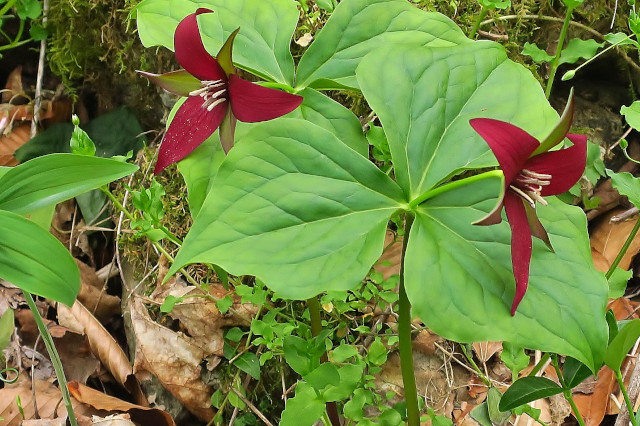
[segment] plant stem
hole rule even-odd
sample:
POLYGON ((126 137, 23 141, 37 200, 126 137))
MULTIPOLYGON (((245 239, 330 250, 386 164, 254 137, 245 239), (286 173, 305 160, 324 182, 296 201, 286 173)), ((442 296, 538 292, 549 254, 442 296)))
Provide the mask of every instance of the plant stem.
POLYGON ((411 328, 411 305, 406 292, 404 282, 404 262, 406 250, 411 228, 415 217, 407 212, 405 223, 405 231, 403 241, 399 284, 398 321, 399 351, 401 363, 401 368, 407 412, 407 426, 420 426, 420 416, 418 404, 418 400, 413 363, 411 328))
POLYGON ((469 352, 471 351, 467 349, 467 344, 460 344, 461 349, 465 357, 475 371, 486 386, 489 388, 491 387, 491 383, 489 379, 485 375, 475 362, 472 356, 469 352))
POLYGON ((15 4, 17 0, 9 0, 0 10, 0 17, 4 16, 9 9, 15 4))
POLYGON ((78 424, 74 413, 70 394, 67 385, 66 379, 60 358, 48 329, 44 323, 31 294, 24 290, 22 290, 28 305, 34 317, 37 327, 46 347, 55 371, 64 403, 66 408, 69 422, 73 426, 77 426, 78 424))
POLYGON ((557 354, 551 354, 553 365, 561 385, 563 389, 563 394, 565 398, 569 403, 578 422, 580 426, 585 426, 585 423, 572 397, 571 389, 567 388, 564 379, 563 375, 559 367, 558 363, 557 354))
MULTIPOLYGON (((125 215, 130 221, 134 221, 135 219, 133 216, 119 201, 107 188, 101 186, 100 190, 107 195, 107 196, 116 207, 125 214, 125 215)), ((181 246, 183 242, 174 235, 165 227, 159 223, 157 225, 160 230, 167 236, 167 238, 177 245, 181 246)))
POLYGON ((546 98, 549 99, 551 91, 559 63, 562 50, 567 33, 568 27, 571 21, 571 17, 573 9, 574 8, 568 7, 566 12, 565 19, 563 24, 558 42, 556 49, 556 53, 554 58, 551 64, 550 74, 548 79, 546 88, 545 93, 546 98))
POLYGON ((623 394, 631 422, 633 426, 638 426, 637 419, 635 414, 633 405, 630 400, 626 389, 620 369, 614 370, 614 372, 616 379, 623 394))
POLYGON ((439 186, 434 189, 429 190, 417 197, 409 203, 409 209, 415 209, 422 203, 440 194, 477 181, 494 177, 502 177, 503 173, 502 170, 492 170, 487 172, 450 182, 439 186))
POLYGON ((532 377, 536 375, 542 368, 550 357, 550 353, 546 352, 541 358, 540 360, 534 367, 528 375, 530 377, 532 377))
POLYGON ((472 39, 474 38, 483 20, 486 16, 489 10, 488 8, 484 7, 482 7, 480 12, 477 16, 471 31, 468 36, 471 40, 472 39))
MULTIPOLYGON (((307 299, 306 303, 309 310, 311 323, 311 329, 313 337, 315 337, 321 333, 323 327, 322 326, 320 309, 320 305, 316 296, 311 298, 307 299)), ((336 426, 340 426, 341 424, 336 402, 326 402, 326 409, 325 416, 328 415, 327 420, 329 420, 331 425, 336 426)), ((325 351, 321 358, 322 363, 328 362, 328 357, 325 351)))
POLYGON ((627 251, 639 230, 640 230, 640 219, 638 219, 635 224, 621 249, 611 265, 605 276, 607 280, 611 277, 617 267, 627 251))

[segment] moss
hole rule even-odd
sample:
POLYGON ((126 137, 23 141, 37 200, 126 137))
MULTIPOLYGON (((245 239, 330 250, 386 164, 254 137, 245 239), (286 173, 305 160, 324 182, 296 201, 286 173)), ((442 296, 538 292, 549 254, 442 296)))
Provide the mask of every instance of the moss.
POLYGON ((146 84, 141 84, 141 78, 135 73, 136 69, 152 70, 169 69, 173 63, 173 54, 164 49, 147 49, 142 46, 136 33, 135 21, 129 18, 131 12, 140 0, 77 0, 73 1, 52 2, 49 10, 47 27, 50 33, 48 41, 48 61, 51 71, 62 80, 66 90, 75 97, 79 90, 93 92, 97 101, 97 115, 124 104, 132 108, 138 112, 144 127, 156 127, 162 112, 157 106, 161 102, 156 88, 146 84))

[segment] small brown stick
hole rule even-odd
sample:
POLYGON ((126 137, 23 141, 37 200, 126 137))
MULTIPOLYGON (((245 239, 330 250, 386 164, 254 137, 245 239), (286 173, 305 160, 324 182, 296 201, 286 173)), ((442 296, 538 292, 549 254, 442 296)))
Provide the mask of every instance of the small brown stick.
POLYGON ((633 216, 637 215, 638 214, 640 210, 636 207, 632 207, 627 210, 626 211, 612 217, 610 220, 611 223, 617 223, 622 222, 633 216))
POLYGON ((268 426, 274 426, 245 396, 234 387, 232 385, 231 389, 261 420, 268 426))

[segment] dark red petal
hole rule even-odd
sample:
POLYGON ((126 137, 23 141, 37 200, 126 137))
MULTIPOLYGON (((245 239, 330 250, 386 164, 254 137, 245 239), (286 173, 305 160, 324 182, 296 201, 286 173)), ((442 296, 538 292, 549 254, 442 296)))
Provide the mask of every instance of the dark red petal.
POLYGON ((270 120, 286 114, 297 108, 303 102, 303 97, 278 90, 261 86, 242 79, 235 75, 230 75, 228 87, 231 106, 234 116, 239 120, 245 122, 257 122, 270 120))
POLYGON ((505 195, 505 209, 512 233, 511 240, 511 253, 513 273, 515 278, 516 286, 515 294, 511 309, 511 315, 514 315, 518 306, 525 294, 528 286, 529 276, 529 271, 532 249, 532 239, 526 212, 521 198, 510 191, 505 195))
POLYGON ((584 172, 586 163, 587 141, 587 135, 573 135, 571 134, 566 136, 573 142, 573 146, 554 151, 550 151, 533 157, 526 163, 524 168, 539 173, 552 175, 550 185, 543 186, 541 193, 542 196, 556 195, 567 191, 580 179, 584 172))
POLYGON ((203 44, 197 23, 197 15, 204 13, 211 13, 212 11, 208 9, 200 8, 196 12, 185 17, 177 26, 174 37, 175 56, 179 64, 191 74, 201 80, 215 80, 222 79, 226 81, 226 75, 215 59, 207 52, 203 44))
POLYGON ((533 137, 523 130, 509 123, 497 120, 484 118, 478 118, 470 120, 470 124, 474 129, 487 143, 496 157, 505 177, 505 186, 507 187, 522 169, 527 160, 532 152, 539 146, 539 142, 533 137))
POLYGON ((164 137, 159 150, 158 159, 153 174, 158 174, 168 166, 184 158, 196 148, 218 128, 226 113, 228 104, 226 100, 209 112, 202 107, 203 99, 197 95, 188 98, 176 113, 164 137))

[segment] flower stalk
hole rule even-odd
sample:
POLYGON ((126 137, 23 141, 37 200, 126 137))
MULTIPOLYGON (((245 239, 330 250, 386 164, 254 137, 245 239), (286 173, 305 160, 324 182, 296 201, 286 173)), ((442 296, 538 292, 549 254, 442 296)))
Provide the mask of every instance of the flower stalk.
POLYGON ((413 361, 411 329, 411 305, 406 292, 404 282, 404 262, 409 235, 414 219, 413 215, 407 213, 405 221, 405 232, 403 240, 399 285, 398 320, 399 351, 401 363, 401 372, 403 381, 404 393, 407 410, 407 426, 420 426, 420 417, 413 361))

